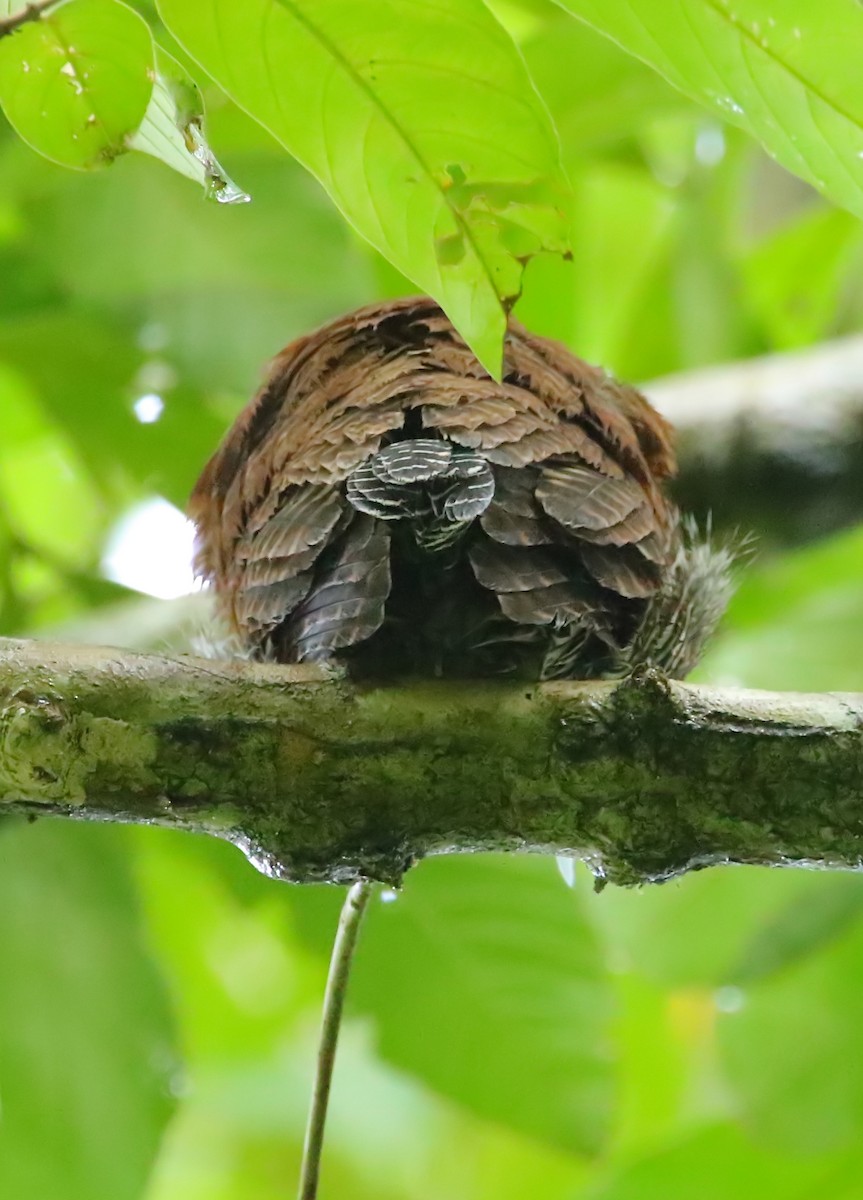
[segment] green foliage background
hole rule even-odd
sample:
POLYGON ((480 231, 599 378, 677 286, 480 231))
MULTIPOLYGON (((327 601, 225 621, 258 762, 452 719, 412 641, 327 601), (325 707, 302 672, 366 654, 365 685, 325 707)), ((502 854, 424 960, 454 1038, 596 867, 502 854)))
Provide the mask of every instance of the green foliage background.
MULTIPOLYGON (((357 191, 355 96, 336 96, 323 159, 309 96, 330 66, 293 54, 286 27, 270 79, 258 72, 262 40, 236 36, 214 54, 205 0, 164 0, 160 12, 185 45, 178 46, 147 3, 138 6, 161 42, 205 88, 209 141, 252 204, 208 205, 188 177, 208 182, 176 132, 184 123, 175 92, 148 146, 179 171, 129 153, 99 172, 73 173, 38 156, 4 123, 0 140, 0 633, 176 646, 186 626, 186 606, 138 599, 102 578, 99 559, 116 518, 140 499, 161 494, 181 507, 202 463, 255 385, 263 362, 292 337, 355 305, 434 284, 491 366, 515 263, 529 259, 517 312, 524 321, 632 380, 808 343, 861 327, 863 92, 856 66, 862 10, 850 0, 819 4, 697 0, 564 5, 587 24, 540 0, 441 0, 439 25, 427 5, 323 3, 331 42, 354 48, 368 21, 394 48, 412 20, 424 22, 405 74, 364 83, 369 104, 410 136, 373 141, 365 192, 357 191), (450 64, 506 82, 549 142, 520 180, 507 163, 533 136, 504 122, 492 89, 440 82, 450 64), (416 208, 386 165, 414 154, 428 167, 416 208), (469 134, 484 144, 481 183, 433 167, 463 163, 469 134), (164 396, 163 418, 142 426, 132 404, 148 391, 164 396), (562 248, 561 213, 573 256, 534 253, 562 248), (187 56, 200 58, 244 112, 187 56), (755 137, 803 180, 777 166, 755 137)), ((323 1193, 358 1200, 505 1200, 528 1196, 584 1200, 857 1197, 863 1195, 863 881, 855 876, 723 868, 638 893, 567 886, 553 861, 492 858, 431 860, 410 874, 402 894, 376 898, 363 937, 335 1088, 323 1193)), ((292 888, 262 878, 229 846, 164 831, 8 823, 0 829, 0 1194, 22 1200, 266 1200, 291 1194, 298 1165, 326 958, 341 896, 334 889, 292 888)), ((863 526, 790 551, 764 547, 699 678, 752 686, 863 690, 863 526)), ((0 99, 17 128, 38 143, 43 128, 19 93, 22 34, 0 42, 0 99)), ((44 151, 87 165, 128 145, 109 119, 81 152, 53 128, 44 151)), ((102 108, 119 86, 136 124, 145 110, 139 65, 130 60, 131 86, 104 75, 73 100, 102 108)), ((299 23, 312 7, 286 1, 247 11, 299 23)))

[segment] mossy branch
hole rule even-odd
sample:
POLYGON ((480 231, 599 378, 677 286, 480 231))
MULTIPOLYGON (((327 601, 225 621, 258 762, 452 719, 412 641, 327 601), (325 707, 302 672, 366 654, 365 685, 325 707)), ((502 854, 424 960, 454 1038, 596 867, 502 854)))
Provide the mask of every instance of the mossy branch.
POLYGON ((170 825, 217 834, 242 846, 259 867, 294 881, 347 881, 363 876, 394 882, 423 854, 498 849, 575 854, 616 883, 653 881, 716 862, 857 867, 863 863, 863 695, 810 695, 712 689, 667 681, 649 673, 617 685, 429 682, 364 688, 315 668, 228 663, 0 639, 0 811, 170 825))

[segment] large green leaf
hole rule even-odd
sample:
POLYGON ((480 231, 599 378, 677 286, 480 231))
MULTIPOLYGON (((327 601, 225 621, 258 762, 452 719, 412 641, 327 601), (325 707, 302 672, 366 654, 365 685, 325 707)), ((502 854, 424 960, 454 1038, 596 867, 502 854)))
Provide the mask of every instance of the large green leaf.
POLYGON ((673 1144, 657 1149, 637 1160, 614 1165, 601 1185, 587 1191, 588 1200, 694 1200, 728 1200, 733 1196, 737 1200, 806 1200, 817 1195, 832 1195, 827 1186, 833 1179, 835 1163, 771 1153, 756 1146, 736 1127, 730 1123, 712 1125, 694 1132, 685 1133, 673 1144))
POLYGON ((758 1138, 793 1152, 858 1147, 863 1121, 863 999, 860 987, 860 965, 863 954, 863 923, 859 919, 843 931, 836 929, 834 939, 823 944, 819 954, 806 954, 743 990, 743 1004, 720 1018, 720 1036, 728 1078, 736 1092, 741 1111, 758 1138))
MULTIPOLYGON (((431 7, 400 0, 280 0, 251 0, 242 6, 219 0, 160 0, 160 13, 175 37, 228 92, 319 178, 347 219, 400 270, 441 303, 489 371, 499 372, 506 311, 519 293, 524 262, 541 250, 566 251, 566 194, 554 129, 512 42, 479 0, 439 0, 431 7)), ((290 213, 285 213, 285 236, 290 236, 290 213)))
POLYGON ((611 1114, 612 1082, 607 1039, 610 1028, 610 993, 602 974, 597 948, 574 893, 564 885, 551 861, 486 856, 475 859, 436 859, 422 865, 393 904, 376 904, 365 927, 351 992, 354 1005, 374 1018, 380 1050, 384 1058, 474 1111, 563 1148, 592 1153, 602 1144, 611 1114))
POLYGON ((779 5, 773 0, 559 0, 565 8, 655 68, 681 90, 752 133, 780 163, 859 216, 863 216, 863 78, 859 69, 859 48, 863 39, 863 8, 852 0, 785 0, 779 5))
POLYGON ((763 924, 744 947, 729 977, 735 984, 746 985, 782 970, 842 936, 863 914, 863 879, 857 874, 837 873, 818 875, 816 885, 808 887, 790 900, 774 917, 763 924))
POLYGON ((137 1200, 141 1195, 172 1108, 171 1079, 176 1069, 172 1027, 160 981, 145 948, 130 880, 113 831, 42 821, 36 825, 6 825, 0 833, 0 1091, 4 1108, 0 1125, 0 1194, 18 1200, 137 1200))
POLYGON ((763 943, 765 930, 772 929, 777 913, 783 905, 817 898, 825 881, 824 875, 796 871, 778 872, 766 869, 730 867, 710 869, 658 887, 639 889, 609 888, 588 901, 589 912, 603 932, 606 949, 622 967, 671 988, 715 988, 730 981, 739 963, 750 959, 749 947, 763 943))
POLYGON ((126 141, 143 119, 152 90, 153 44, 149 28, 139 15, 117 0, 70 0, 0 41, 0 106, 21 137, 43 155, 65 166, 84 169, 104 165, 127 148, 126 141))

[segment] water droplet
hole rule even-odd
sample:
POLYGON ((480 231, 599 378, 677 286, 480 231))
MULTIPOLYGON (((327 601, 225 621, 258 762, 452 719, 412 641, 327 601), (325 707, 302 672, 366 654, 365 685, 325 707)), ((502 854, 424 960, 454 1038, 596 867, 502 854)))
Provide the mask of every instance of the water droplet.
POLYGON ((74 90, 77 95, 81 95, 84 90, 83 85, 78 76, 75 66, 71 61, 68 61, 60 67, 60 73, 67 77, 72 85, 74 90))
POLYGON ((701 164, 708 167, 716 166, 724 158, 726 150, 726 142, 722 128, 718 125, 711 124, 702 127, 697 133, 695 143, 695 158, 701 164))
POLYGON ((744 110, 732 97, 724 96, 717 96, 716 101, 719 107, 736 115, 744 115, 744 110))
POLYGON ((202 164, 205 174, 205 193, 208 199, 214 199, 221 204, 247 203, 252 197, 241 189, 225 174, 205 139, 198 121, 191 121, 185 130, 187 141, 196 160, 202 164))
POLYGON ((25 73, 29 73, 31 69, 29 62, 22 61, 22 71, 25 73))
POLYGON ((800 28, 794 27, 792 31, 795 38, 799 40, 802 37, 800 28))
POLYGON ((164 324, 159 322, 149 322, 140 328, 137 335, 137 343, 141 350, 153 354, 165 349, 169 339, 168 327, 164 324))
POLYGON ((746 999, 744 992, 738 987, 729 985, 719 988, 714 994, 714 1002, 718 1011, 728 1014, 735 1014, 741 1011, 745 1005, 746 999))
POLYGON ((134 414, 141 424, 151 424, 159 421, 164 409, 164 402, 161 396, 154 393, 148 393, 138 398, 133 405, 134 414))
POLYGON ((398 892, 392 889, 383 889, 380 893, 380 899, 382 903, 394 903, 398 898, 398 892))
POLYGON ((142 364, 135 376, 134 386, 141 394, 148 393, 155 393, 161 395, 177 385, 177 373, 175 369, 170 363, 158 358, 151 358, 142 364))
POLYGON ((555 859, 558 870, 565 884, 570 888, 574 888, 576 881, 576 877, 575 870, 576 860, 570 856, 559 855, 555 859))

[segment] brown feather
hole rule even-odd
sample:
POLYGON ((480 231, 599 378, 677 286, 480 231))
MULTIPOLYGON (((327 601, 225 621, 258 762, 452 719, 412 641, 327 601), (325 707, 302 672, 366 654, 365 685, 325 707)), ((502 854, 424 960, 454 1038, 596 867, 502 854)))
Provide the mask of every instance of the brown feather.
POLYGON ((189 506, 197 527, 196 569, 214 584, 222 612, 254 651, 290 661, 331 656, 350 647, 373 667, 384 637, 392 660, 410 666, 435 661, 436 645, 466 646, 463 669, 470 670, 470 650, 503 642, 509 621, 512 645, 535 653, 548 626, 546 665, 530 669, 601 672, 605 644, 631 636, 649 596, 654 594, 679 549, 678 515, 659 485, 675 468, 669 428, 638 392, 512 321, 505 341, 503 382, 491 380, 436 304, 425 298, 411 298, 362 308, 289 345, 273 360, 266 382, 235 423, 199 480, 189 506), (465 623, 442 639, 441 622, 465 623))

